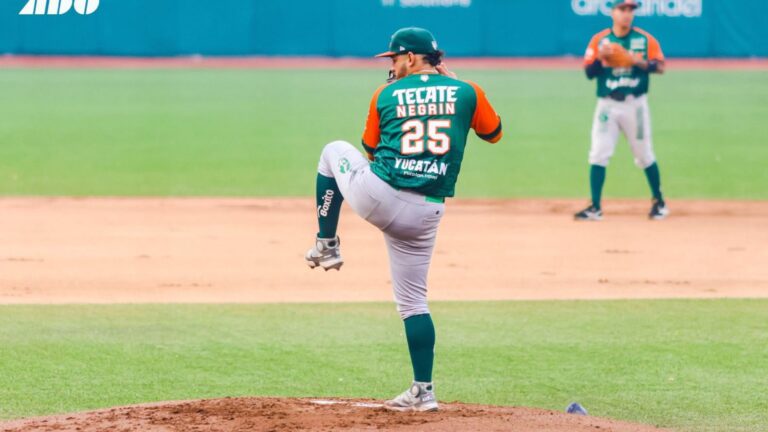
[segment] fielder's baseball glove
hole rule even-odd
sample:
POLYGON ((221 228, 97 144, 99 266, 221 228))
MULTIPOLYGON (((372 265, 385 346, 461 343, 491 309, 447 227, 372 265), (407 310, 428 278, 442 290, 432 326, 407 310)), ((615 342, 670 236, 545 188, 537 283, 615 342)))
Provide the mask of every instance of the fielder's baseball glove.
POLYGON ((634 58, 632 54, 619 44, 615 43, 611 43, 611 50, 610 54, 606 56, 604 60, 607 66, 614 68, 626 68, 634 66, 634 58))

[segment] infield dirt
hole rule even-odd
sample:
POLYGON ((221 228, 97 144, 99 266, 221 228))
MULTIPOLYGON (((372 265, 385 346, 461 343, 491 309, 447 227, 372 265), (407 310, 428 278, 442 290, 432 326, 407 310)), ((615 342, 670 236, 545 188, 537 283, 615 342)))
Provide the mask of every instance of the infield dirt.
MULTIPOLYGON (((382 234, 344 207, 340 229, 345 264, 341 271, 310 270, 303 262, 303 254, 313 243, 316 231, 315 206, 311 199, 133 199, 0 198, 0 304, 123 303, 241 303, 392 301, 388 263, 382 234)), ((585 203, 578 201, 529 200, 458 200, 449 202, 438 235, 429 282, 431 300, 507 300, 768 297, 768 202, 671 201, 672 216, 666 221, 649 221, 646 216, 650 203, 643 201, 607 201, 605 221, 575 223, 570 215, 585 203)))

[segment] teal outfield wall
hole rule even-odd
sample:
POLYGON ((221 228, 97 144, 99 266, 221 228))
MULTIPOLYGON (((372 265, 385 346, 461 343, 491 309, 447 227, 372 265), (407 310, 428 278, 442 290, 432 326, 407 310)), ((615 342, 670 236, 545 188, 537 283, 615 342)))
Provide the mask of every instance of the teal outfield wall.
MULTIPOLYGON (((25 54, 143 56, 208 55, 289 55, 368 56, 385 49, 390 34, 399 27, 415 25, 432 29, 444 50, 451 56, 542 56, 581 55, 591 35, 609 26, 610 0, 74 0, 74 6, 65 15, 34 15, 60 12, 62 7, 73 0, 0 0, 0 53, 25 54), (18 15, 24 9, 31 15, 18 15)), ((768 0, 645 0, 635 22, 658 37, 667 55, 682 57, 768 57, 768 0)))

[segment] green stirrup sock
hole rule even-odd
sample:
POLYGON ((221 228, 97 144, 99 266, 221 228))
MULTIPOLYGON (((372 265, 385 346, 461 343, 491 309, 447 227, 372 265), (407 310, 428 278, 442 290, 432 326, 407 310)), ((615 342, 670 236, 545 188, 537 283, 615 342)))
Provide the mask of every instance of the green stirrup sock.
POLYGON ((661 190, 661 185, 660 172, 658 166, 659 165, 655 162, 644 170, 653 196, 657 200, 663 201, 663 198, 661 190))
POLYGON ((333 177, 328 177, 318 174, 316 184, 316 195, 317 211, 319 230, 317 237, 329 239, 335 237, 337 229, 343 197, 339 191, 337 183, 333 177))
POLYGON ((414 381, 427 383, 432 381, 432 372, 434 360, 435 330, 430 314, 423 314, 409 317, 404 321, 405 329, 414 375, 414 381))
POLYGON ((593 207, 600 209, 601 207, 601 199, 602 191, 606 176, 606 167, 601 166, 597 165, 591 165, 590 174, 590 185, 591 189, 592 203, 593 207))

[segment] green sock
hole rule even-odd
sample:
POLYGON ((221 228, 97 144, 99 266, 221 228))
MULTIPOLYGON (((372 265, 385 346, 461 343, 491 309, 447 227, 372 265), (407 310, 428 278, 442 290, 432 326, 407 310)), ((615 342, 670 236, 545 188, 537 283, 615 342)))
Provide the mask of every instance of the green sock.
POLYGON ((404 320, 407 341, 414 373, 414 381, 421 382, 431 382, 434 357, 435 335, 435 329, 430 314, 424 314, 420 315, 412 316, 404 320))
POLYGON ((343 198, 333 177, 328 177, 318 174, 316 184, 316 198, 319 229, 317 236, 320 238, 334 238, 336 234, 343 198))
POLYGON ((592 204, 595 208, 600 209, 601 207, 601 199, 602 191, 606 176, 606 167, 601 166, 597 165, 591 165, 590 172, 590 183, 592 200, 592 204))
POLYGON ((658 166, 659 165, 655 162, 644 170, 652 193, 653 197, 658 200, 663 201, 663 195, 662 197, 661 187, 660 172, 658 166))

